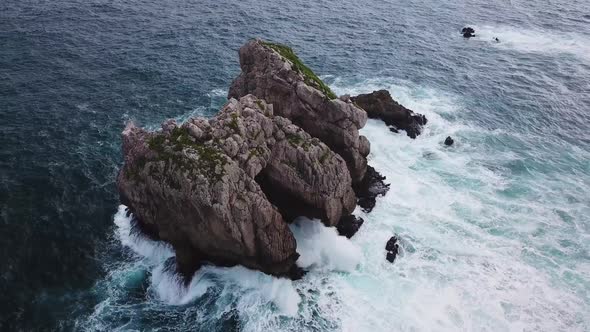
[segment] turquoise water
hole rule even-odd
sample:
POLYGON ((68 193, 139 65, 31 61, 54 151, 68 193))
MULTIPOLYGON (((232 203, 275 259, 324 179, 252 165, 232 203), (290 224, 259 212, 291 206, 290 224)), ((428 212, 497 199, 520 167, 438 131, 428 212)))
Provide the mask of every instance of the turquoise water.
POLYGON ((0 189, 0 257, 3 267, 0 277, 0 328, 10 330, 55 330, 350 331, 590 331, 590 95, 590 7, 584 2, 499 1, 462 3, 417 1, 266 3, 252 1, 204 3, 197 2, 79 1, 43 2, 10 0, 0 3, 0 189), (224 102, 230 81, 239 73, 237 48, 253 35, 287 43, 338 93, 364 93, 385 87, 404 106, 426 115, 430 121, 416 141, 389 131, 381 122, 370 120, 362 131, 371 141, 370 164, 386 176, 392 187, 370 214, 356 211, 366 222, 351 242, 313 221, 305 220, 292 226, 299 239, 300 263, 312 269, 303 280, 292 282, 241 268, 203 268, 186 288, 167 269, 166 259, 174 255, 170 248, 130 233, 130 220, 119 205, 114 180, 121 164, 120 131, 130 118, 151 129, 167 118, 183 119, 196 115, 211 116, 224 102), (393 265, 385 261, 384 243, 395 233, 400 238, 402 253, 393 265), (473 25, 478 36, 466 41, 458 33, 463 25, 473 25), (442 143, 447 135, 455 137, 455 146, 445 147, 442 143))

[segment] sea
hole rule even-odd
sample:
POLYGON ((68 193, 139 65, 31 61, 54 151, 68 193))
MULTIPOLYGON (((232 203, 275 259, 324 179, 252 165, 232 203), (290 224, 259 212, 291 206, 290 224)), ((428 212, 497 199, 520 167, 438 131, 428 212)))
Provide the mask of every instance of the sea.
POLYGON ((0 0, 0 331, 373 331, 590 331, 590 2, 586 0, 371 0, 259 1, 251 0, 0 0), (399 103, 429 118, 422 135, 415 139, 391 131, 380 121, 371 119, 361 131, 372 143, 368 162, 386 177, 391 189, 368 215, 359 209, 354 213, 366 222, 350 241, 316 221, 300 218, 290 226, 298 241, 299 264, 310 271, 299 281, 280 279, 241 267, 203 267, 184 285, 165 262, 175 254, 167 244, 155 242, 136 232, 119 199, 114 180, 122 165, 121 132, 129 120, 154 131, 167 118, 212 117, 225 102, 230 83, 240 73, 238 48, 253 37, 287 44, 338 94, 358 94, 386 88, 399 103), (399 238, 400 252, 393 265, 385 260, 385 243, 393 234, 399 238), (477 36, 467 39, 460 33, 464 26, 474 27, 477 36), (450 135, 456 143, 448 148, 442 143, 450 135))

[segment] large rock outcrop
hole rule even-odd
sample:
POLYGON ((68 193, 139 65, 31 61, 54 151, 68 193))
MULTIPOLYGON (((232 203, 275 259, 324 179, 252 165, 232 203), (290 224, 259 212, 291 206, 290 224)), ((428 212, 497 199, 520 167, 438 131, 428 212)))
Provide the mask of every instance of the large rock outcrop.
POLYGON ((389 126, 392 131, 396 132, 401 129, 406 131, 407 135, 412 138, 416 138, 421 132, 422 126, 426 124, 427 120, 425 116, 420 114, 415 113, 395 101, 387 90, 379 90, 368 94, 363 94, 350 98, 353 102, 365 110, 370 118, 376 118, 381 119, 389 126))
POLYGON ((234 80, 229 91, 229 97, 238 98, 248 94, 252 94, 273 104, 275 114, 289 119, 312 136, 319 139, 344 158, 347 164, 353 183, 359 183, 365 175, 367 164, 366 158, 370 149, 369 142, 364 136, 360 136, 358 130, 365 125, 367 118, 367 113, 348 100, 344 101, 340 99, 306 66, 299 59, 290 48, 283 45, 265 42, 260 40, 251 40, 240 48, 239 54, 240 58, 241 74, 234 80))
MULTIPOLYGON (((210 119, 192 118, 180 126, 170 120, 164 123, 160 132, 149 132, 130 123, 123 132, 123 148, 125 163, 118 176, 117 183, 122 200, 131 210, 140 224, 156 237, 172 244, 176 252, 177 269, 189 275, 203 262, 229 266, 239 264, 275 275, 285 275, 291 272, 298 257, 295 240, 283 215, 289 216, 293 213, 321 219, 328 226, 335 226, 342 216, 350 215, 356 203, 351 180, 345 160, 317 138, 311 136, 287 118, 273 114, 275 107, 252 95, 246 95, 238 100, 230 99, 217 116, 210 119), (280 201, 280 197, 287 197, 297 211, 289 211, 280 201)), ((343 106, 355 120, 340 119, 356 129, 364 120, 353 106, 343 106)), ((325 106, 328 113, 332 106, 325 106)), ((355 140, 349 135, 349 143, 355 140)))

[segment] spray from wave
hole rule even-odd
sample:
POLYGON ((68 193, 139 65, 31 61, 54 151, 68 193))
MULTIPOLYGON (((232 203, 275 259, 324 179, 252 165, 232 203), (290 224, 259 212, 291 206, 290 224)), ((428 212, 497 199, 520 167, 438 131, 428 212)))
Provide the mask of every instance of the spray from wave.
MULTIPOLYGON (((237 300, 237 310, 241 312, 247 312, 253 307, 275 307, 277 316, 297 316, 301 297, 291 280, 271 276, 239 266, 229 268, 206 266, 197 271, 188 284, 185 284, 181 277, 174 273, 170 259, 175 256, 173 250, 168 244, 151 240, 139 233, 133 231, 133 216, 128 214, 125 206, 121 205, 114 217, 114 222, 117 227, 117 234, 122 245, 131 249, 146 266, 150 274, 148 291, 154 301, 160 301, 168 305, 187 305, 205 295, 211 289, 216 289, 218 298, 237 300), (238 300, 234 294, 240 294, 238 300)), ((307 269, 327 271, 353 271, 360 259, 360 252, 347 238, 338 235, 335 229, 326 227, 317 220, 299 218, 291 227, 297 240, 300 257, 296 264, 307 269)))
POLYGON ((331 271, 352 272, 360 261, 361 257, 360 250, 351 243, 347 238, 338 235, 336 229, 332 227, 325 227, 321 222, 303 217, 298 217, 290 227, 297 241, 297 252, 301 255, 296 264, 305 269, 321 269, 331 271))

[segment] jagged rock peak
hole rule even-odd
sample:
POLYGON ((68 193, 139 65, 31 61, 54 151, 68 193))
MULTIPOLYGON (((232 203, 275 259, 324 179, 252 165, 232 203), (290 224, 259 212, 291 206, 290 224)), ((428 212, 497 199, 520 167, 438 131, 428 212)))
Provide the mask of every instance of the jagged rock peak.
POLYGON ((367 118, 367 113, 350 101, 337 98, 327 85, 320 80, 295 54, 292 49, 284 45, 266 42, 258 39, 250 41, 239 49, 240 63, 242 71, 232 84, 229 91, 229 97, 238 98, 248 94, 252 94, 274 105, 275 114, 289 119, 312 136, 322 141, 346 161, 353 183, 359 183, 365 175, 367 163, 366 158, 370 150, 369 142, 364 136, 360 136, 358 130, 365 125, 367 118))

